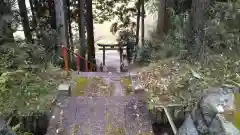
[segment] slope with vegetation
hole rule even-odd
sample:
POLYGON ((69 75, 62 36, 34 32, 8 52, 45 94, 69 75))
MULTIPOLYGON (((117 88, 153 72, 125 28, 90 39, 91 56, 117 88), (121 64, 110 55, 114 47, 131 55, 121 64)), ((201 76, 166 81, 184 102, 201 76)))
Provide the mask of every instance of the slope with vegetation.
MULTIPOLYGON (((61 69, 52 65, 52 53, 46 53, 49 48, 48 48, 51 43, 46 44, 42 41, 54 41, 54 37, 49 32, 46 40, 46 35, 41 35, 41 38, 36 39, 33 43, 31 35, 29 36, 30 31, 26 31, 27 35, 25 41, 18 40, 13 38, 13 33, 18 30, 16 29, 20 19, 25 24, 27 16, 23 15, 26 11, 16 9, 16 5, 18 1, 19 6, 25 6, 21 0, 17 1, 1 1, 0 4, 1 13, 0 20, 0 87, 0 113, 1 119, 5 119, 7 122, 18 135, 27 134, 31 134, 24 131, 35 133, 44 133, 43 126, 41 128, 39 123, 44 122, 45 124, 48 120, 47 116, 52 106, 52 102, 56 95, 56 86, 62 81, 66 79, 62 74, 61 69)), ((24 30, 29 30, 29 24, 24 26, 24 30)), ((7 132, 0 129, 2 134, 7 134, 7 132)), ((43 125, 47 126, 47 124, 43 125)), ((32 30, 37 33, 36 31, 32 30)))
MULTIPOLYGON (((176 9, 172 8, 165 10, 171 21, 171 26, 166 33, 166 31, 159 32, 158 29, 153 32, 152 40, 145 43, 143 47, 140 50, 138 62, 144 67, 139 69, 139 73, 143 83, 149 92, 150 96, 149 100, 150 108, 157 104, 165 104, 173 103, 190 104, 198 102, 204 93, 206 93, 208 88, 217 87, 240 87, 240 71, 239 66, 240 62, 239 51, 239 43, 240 29, 239 24, 240 20, 240 1, 226 2, 219 2, 215 1, 206 7, 209 9, 203 12, 202 9, 194 10, 196 3, 192 3, 190 9, 179 13, 176 9), (204 20, 202 24, 196 24, 197 19, 202 19, 204 20), (159 36, 164 36, 165 37, 160 39, 159 36), (202 34, 197 32, 202 31, 202 34)), ((235 118, 237 119, 239 114, 236 109, 236 114, 235 118)), ((236 119, 235 123, 239 128, 239 123, 236 119)), ((158 28, 164 28, 164 23, 160 26, 158 28)), ((235 106, 239 106, 239 102, 237 102, 235 106)))

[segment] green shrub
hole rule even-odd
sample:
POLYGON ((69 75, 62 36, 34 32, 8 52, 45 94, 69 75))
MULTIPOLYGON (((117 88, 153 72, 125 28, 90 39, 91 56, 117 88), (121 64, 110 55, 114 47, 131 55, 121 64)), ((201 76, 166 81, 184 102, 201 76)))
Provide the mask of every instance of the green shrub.
POLYGON ((153 43, 151 41, 147 40, 146 40, 141 48, 139 48, 138 52, 138 56, 137 61, 142 64, 147 63, 147 64, 151 62, 153 58, 153 53, 152 55, 153 51, 154 47, 153 49, 153 43))

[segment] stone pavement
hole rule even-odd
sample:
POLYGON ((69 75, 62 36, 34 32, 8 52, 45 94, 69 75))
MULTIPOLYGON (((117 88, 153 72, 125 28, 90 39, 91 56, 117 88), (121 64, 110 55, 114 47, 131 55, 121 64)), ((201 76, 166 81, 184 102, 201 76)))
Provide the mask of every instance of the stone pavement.
POLYGON ((135 135, 139 132, 151 132, 151 123, 149 123, 148 111, 146 106, 141 106, 141 103, 136 103, 133 96, 129 96, 115 97, 112 96, 108 97, 72 97, 68 99, 68 107, 63 108, 64 116, 64 128, 66 133, 69 134, 72 132, 74 126, 79 126, 79 130, 77 131, 77 135, 82 135, 86 134, 93 135, 105 135, 107 126, 111 126, 113 130, 118 128, 120 129, 124 129, 125 133, 131 135, 135 135), (135 110, 134 106, 138 106, 135 110))
MULTIPOLYGON (((107 50, 106 53, 105 61, 105 65, 107 69, 108 72, 120 72, 120 57, 118 51, 114 50, 107 50)), ((99 67, 100 63, 102 63, 102 59, 103 55, 102 51, 98 51, 97 53, 96 51, 96 62, 99 67)))

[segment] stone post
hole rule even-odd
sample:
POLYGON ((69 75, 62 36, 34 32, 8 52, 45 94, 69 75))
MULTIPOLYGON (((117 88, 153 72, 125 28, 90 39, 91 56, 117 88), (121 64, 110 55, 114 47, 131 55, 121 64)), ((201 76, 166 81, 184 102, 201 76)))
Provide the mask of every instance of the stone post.
POLYGON ((65 98, 66 97, 71 96, 71 89, 70 84, 60 84, 58 88, 58 98, 64 97, 65 98))

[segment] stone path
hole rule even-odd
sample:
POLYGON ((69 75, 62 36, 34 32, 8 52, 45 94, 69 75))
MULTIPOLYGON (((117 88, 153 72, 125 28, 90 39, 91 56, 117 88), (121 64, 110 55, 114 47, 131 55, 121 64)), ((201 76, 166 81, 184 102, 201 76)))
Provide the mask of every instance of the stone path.
POLYGON ((113 91, 113 95, 111 96, 124 96, 124 89, 123 85, 122 85, 120 80, 122 76, 126 76, 129 74, 125 73, 119 73, 115 72, 110 74, 107 72, 82 72, 78 74, 75 71, 72 76, 75 78, 79 76, 80 77, 99 77, 103 78, 106 84, 110 84, 112 81, 115 88, 113 91))
MULTIPOLYGON (((108 50, 107 52, 106 50, 106 55, 105 59, 106 57, 105 64, 107 65, 105 65, 107 69, 107 71, 112 72, 120 72, 120 59, 118 51, 113 50, 115 51, 108 50)), ((99 67, 100 63, 102 63, 102 59, 103 55, 102 51, 98 51, 97 53, 96 51, 96 62, 99 67)))
MULTIPOLYGON (((113 81, 115 87, 112 96, 90 97, 85 96, 81 97, 73 97, 69 98, 69 106, 66 110, 67 118, 65 122, 66 124, 65 129, 71 129, 67 132, 70 132, 74 124, 81 127, 77 135, 84 135, 83 131, 88 130, 90 135, 105 135, 106 131, 106 127, 109 126, 109 121, 113 129, 124 129, 126 134, 131 135, 136 135, 140 131, 148 132, 152 131, 151 123, 148 112, 147 105, 142 104, 138 102, 135 96, 124 96, 124 90, 123 86, 120 81, 121 77, 128 75, 124 73, 123 74, 114 72, 110 74, 107 72, 83 72, 79 74, 73 73, 77 76, 86 77, 102 77, 107 85, 113 81), (75 110, 75 113, 71 112, 75 110), (70 117, 75 116, 77 117, 70 117)), ((137 78, 133 78, 134 80, 137 78)))
POLYGON ((72 131, 74 126, 79 126, 79 130, 77 131, 77 135, 83 135, 87 132, 90 135, 105 135, 107 126, 112 126, 111 130, 118 129, 124 129, 126 134, 127 133, 130 135, 135 135, 139 132, 150 132, 152 127, 150 122, 149 124, 149 119, 147 109, 142 106, 141 107, 141 103, 137 103, 134 101, 134 97, 130 96, 126 96, 122 97, 92 97, 94 98, 86 97, 72 97, 68 99, 68 107, 63 109, 64 115, 64 122, 63 120, 65 132, 69 135, 72 131), (134 109, 134 105, 139 105, 139 109, 134 109))
POLYGON ((111 121, 112 125, 110 126, 123 126, 124 115, 123 111, 129 97, 92 97, 94 98, 86 97, 71 97, 68 102, 69 106, 69 107, 64 109, 66 119, 64 121, 64 129, 68 129, 67 133, 68 133, 72 132, 72 128, 75 124, 76 125, 80 126, 80 129, 77 134, 80 135, 84 135, 84 131, 87 131, 89 135, 104 135, 107 125, 111 124, 107 122, 107 112, 109 115, 109 122, 111 121))
MULTIPOLYGON (((125 96, 124 88, 120 80, 122 76, 128 76, 130 73, 119 73, 118 70, 120 65, 119 58, 118 54, 114 53, 110 53, 106 58, 106 62, 108 69, 111 73, 105 72, 82 72, 78 74, 74 71, 72 75, 74 77, 102 77, 107 85, 113 81, 114 86, 114 90, 111 96, 89 97, 85 96, 77 97, 69 97, 66 102, 67 106, 68 107, 62 108, 64 113, 64 118, 63 122, 65 131, 69 134, 72 134, 73 130, 73 127, 80 127, 77 131, 76 135, 86 135, 84 134, 93 135, 109 135, 114 133, 110 133, 106 134, 106 127, 112 126, 111 132, 115 129, 124 129, 125 134, 115 133, 121 135, 136 135, 138 131, 144 130, 146 132, 152 131, 151 123, 146 105, 145 106, 137 101, 135 96, 125 96), (143 125, 139 125, 140 122, 143 125), (136 125, 133 127, 131 126, 136 125)), ((103 57, 96 56, 96 58, 101 58, 103 57)), ((97 60, 98 63, 101 60, 97 60)))

